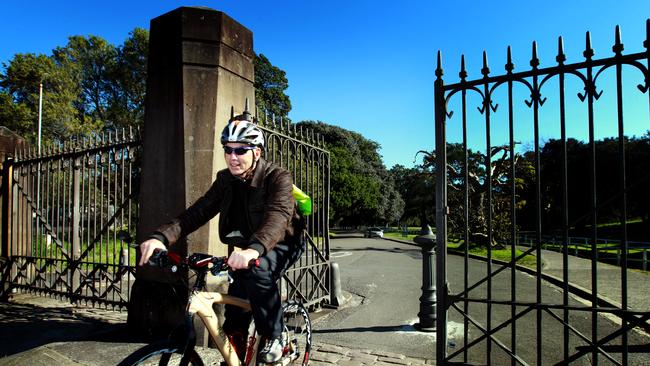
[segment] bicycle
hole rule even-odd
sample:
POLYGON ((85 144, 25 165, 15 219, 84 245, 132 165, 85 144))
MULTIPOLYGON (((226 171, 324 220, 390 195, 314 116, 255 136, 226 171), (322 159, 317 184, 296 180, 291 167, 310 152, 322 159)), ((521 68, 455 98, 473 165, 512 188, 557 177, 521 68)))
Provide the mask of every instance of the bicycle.
MULTIPOLYGON (((228 304, 240 307, 247 311, 251 310, 250 303, 246 300, 218 292, 206 292, 206 279, 208 272, 216 276, 228 271, 227 258, 198 253, 183 258, 172 252, 161 251, 152 256, 153 261, 175 272, 181 269, 190 270, 195 273, 195 280, 190 289, 189 299, 186 308, 185 322, 172 332, 168 339, 143 346, 124 359, 118 366, 159 364, 164 365, 173 364, 202 366, 203 361, 195 349, 196 341, 193 320, 195 314, 199 316, 228 366, 249 366, 256 365, 257 350, 260 340, 255 330, 253 320, 249 329, 244 359, 240 359, 234 346, 219 325, 221 319, 213 310, 213 304, 228 304)), ((311 346, 311 323, 308 312, 300 302, 291 300, 282 303, 282 311, 284 323, 283 340, 284 348, 282 357, 275 365, 285 366, 292 364, 304 366, 308 365, 311 346)))

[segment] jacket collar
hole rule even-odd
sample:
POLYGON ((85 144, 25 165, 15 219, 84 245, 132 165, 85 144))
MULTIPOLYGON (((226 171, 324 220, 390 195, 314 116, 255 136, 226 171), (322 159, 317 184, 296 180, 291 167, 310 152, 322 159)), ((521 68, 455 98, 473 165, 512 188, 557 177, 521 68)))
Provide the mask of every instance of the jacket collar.
POLYGON ((251 180, 250 186, 254 188, 260 187, 264 185, 264 180, 269 163, 261 157, 258 161, 251 180))

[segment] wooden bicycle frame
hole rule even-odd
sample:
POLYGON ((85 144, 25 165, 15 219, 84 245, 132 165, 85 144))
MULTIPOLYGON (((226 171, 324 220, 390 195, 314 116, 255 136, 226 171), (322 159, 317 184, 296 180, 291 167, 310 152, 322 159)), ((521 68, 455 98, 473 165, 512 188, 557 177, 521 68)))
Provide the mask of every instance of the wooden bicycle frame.
MULTIPOLYGON (((187 307, 187 313, 191 315, 198 315, 208 330, 211 337, 216 344, 226 363, 230 366, 243 366, 237 355, 233 346, 224 331, 219 325, 219 320, 217 315, 213 309, 213 304, 227 304, 240 307, 247 311, 251 311, 250 301, 217 292, 197 291, 192 291, 187 307)), ((256 352, 252 352, 252 358, 248 364, 255 365, 256 352)), ((251 350, 256 350, 260 341, 259 337, 256 337, 254 346, 251 350)))

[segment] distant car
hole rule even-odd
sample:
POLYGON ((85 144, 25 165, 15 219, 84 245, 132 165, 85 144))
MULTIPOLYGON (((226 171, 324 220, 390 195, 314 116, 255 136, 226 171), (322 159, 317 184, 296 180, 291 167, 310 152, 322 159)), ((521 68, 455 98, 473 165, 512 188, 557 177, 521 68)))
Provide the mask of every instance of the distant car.
POLYGON ((368 228, 367 228, 364 234, 364 237, 369 238, 375 237, 382 238, 383 238, 384 234, 382 229, 377 227, 370 227, 368 228))

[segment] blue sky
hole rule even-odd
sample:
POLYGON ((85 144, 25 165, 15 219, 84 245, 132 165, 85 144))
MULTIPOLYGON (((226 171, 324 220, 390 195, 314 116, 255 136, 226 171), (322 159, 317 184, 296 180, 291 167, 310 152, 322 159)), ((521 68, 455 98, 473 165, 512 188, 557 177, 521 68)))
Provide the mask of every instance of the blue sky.
MULTIPOLYGON (((388 168, 396 164, 412 166, 416 151, 434 149, 433 90, 436 51, 442 50, 446 83, 457 82, 461 54, 465 55, 470 80, 480 77, 482 51, 486 51, 493 74, 504 72, 507 45, 512 47, 516 71, 528 69, 532 41, 537 41, 541 67, 553 66, 557 50, 557 36, 563 36, 568 63, 581 61, 585 43, 585 31, 591 31, 595 58, 610 57, 615 25, 621 25, 626 54, 644 51, 645 22, 650 16, 650 0, 591 1, 448 1, 402 0, 262 1, 242 0, 181 2, 169 0, 125 1, 3 1, 0 5, 0 63, 9 61, 16 53, 50 53, 54 47, 65 45, 70 35, 98 35, 117 45, 121 44, 134 27, 148 28, 150 19, 181 6, 200 5, 223 11, 254 32, 254 51, 266 55, 273 64, 286 71, 290 86, 287 92, 292 100, 291 120, 319 120, 358 132, 381 145, 381 153, 388 168)), ((639 136, 649 129, 648 96, 630 90, 626 105, 626 134, 639 136)), ((604 104, 609 104, 599 116, 604 127, 598 129, 599 138, 616 133, 611 124, 611 104, 612 87, 605 87, 604 104)), ((506 116, 504 100, 495 116, 494 139, 499 144, 503 139, 503 124, 499 119, 506 116)), ((557 137, 560 133, 555 122, 542 126, 542 139, 557 137)), ((522 122, 518 139, 523 145, 530 144, 531 125, 522 122)), ((449 122, 449 136, 452 141, 460 136, 458 113, 449 122)), ((480 128, 470 130, 471 141, 479 149, 485 134, 480 128)), ((585 128, 583 122, 570 131, 571 136, 585 138, 585 128)), ((584 120, 584 111, 577 107, 569 112, 572 119, 584 120)), ((548 116, 541 114, 542 118, 553 119, 553 95, 549 95, 548 116)), ((632 88, 643 81, 630 72, 632 88)), ((523 121, 529 119, 523 107, 517 111, 523 121)), ((517 103, 522 106, 525 95, 517 103)))

